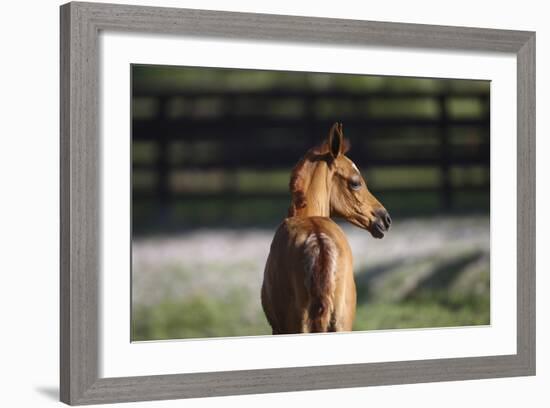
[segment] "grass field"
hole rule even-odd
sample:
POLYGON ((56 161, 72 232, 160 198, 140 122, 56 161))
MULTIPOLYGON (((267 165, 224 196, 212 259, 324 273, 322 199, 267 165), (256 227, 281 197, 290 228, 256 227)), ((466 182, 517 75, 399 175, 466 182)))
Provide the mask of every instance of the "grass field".
MULTIPOLYGON (((468 217, 424 218, 396 220, 389 234, 383 240, 375 240, 365 231, 349 226, 344 226, 354 254, 355 277, 358 291, 358 305, 354 330, 399 329, 490 324, 489 218, 480 216, 468 217)), ((271 330, 266 321, 260 305, 260 290, 264 265, 274 230, 264 229, 205 229, 174 236, 137 239, 133 243, 133 272, 132 281, 133 308, 132 341, 187 338, 241 336, 270 334, 271 330)))

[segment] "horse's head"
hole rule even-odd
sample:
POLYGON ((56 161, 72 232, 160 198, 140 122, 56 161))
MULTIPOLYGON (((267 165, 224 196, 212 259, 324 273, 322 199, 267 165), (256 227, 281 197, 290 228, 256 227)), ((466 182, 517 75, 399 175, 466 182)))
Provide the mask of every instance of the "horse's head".
POLYGON ((330 186, 330 211, 331 215, 342 217, 351 223, 370 232, 373 237, 382 238, 391 225, 391 219, 387 211, 368 189, 365 181, 356 165, 345 155, 349 146, 343 135, 342 124, 335 123, 330 130, 328 139, 325 143, 326 149, 327 162, 330 170, 328 174, 333 176, 330 186))

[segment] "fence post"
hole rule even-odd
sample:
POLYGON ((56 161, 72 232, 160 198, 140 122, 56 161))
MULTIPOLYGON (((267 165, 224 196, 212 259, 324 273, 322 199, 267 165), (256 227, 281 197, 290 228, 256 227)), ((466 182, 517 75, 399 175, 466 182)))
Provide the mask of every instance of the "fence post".
POLYGON ((156 136, 157 140, 157 146, 158 152, 157 159, 155 164, 157 176, 156 187, 156 196, 159 204, 161 221, 168 220, 170 199, 169 172, 168 154, 169 156, 169 136, 165 125, 167 122, 167 110, 168 98, 164 97, 160 97, 158 100, 158 108, 157 119, 159 132, 156 136))
POLYGON ((451 157, 449 137, 449 121, 446 103, 448 95, 445 93, 439 95, 438 99, 440 115, 439 126, 440 152, 441 190, 441 202, 442 210, 447 211, 452 210, 452 188, 450 176, 450 161, 451 157))

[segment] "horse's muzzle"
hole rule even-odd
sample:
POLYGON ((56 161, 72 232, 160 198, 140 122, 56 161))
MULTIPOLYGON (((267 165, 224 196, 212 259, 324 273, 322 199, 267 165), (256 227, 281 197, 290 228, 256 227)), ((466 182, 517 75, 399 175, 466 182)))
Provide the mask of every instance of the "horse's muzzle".
POLYGON ((370 232, 376 238, 381 238, 385 235, 383 234, 388 231, 391 225, 392 221, 390 216, 388 212, 384 209, 379 209, 374 212, 375 220, 372 224, 370 232))

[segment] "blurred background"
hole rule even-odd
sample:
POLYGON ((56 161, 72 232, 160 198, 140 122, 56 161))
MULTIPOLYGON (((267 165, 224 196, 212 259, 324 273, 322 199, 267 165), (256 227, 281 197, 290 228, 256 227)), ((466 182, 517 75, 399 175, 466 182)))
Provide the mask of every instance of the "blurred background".
POLYGON ((145 340, 224 336, 262 335, 272 333, 261 310, 260 293, 264 265, 275 229, 286 215, 290 200, 288 185, 291 169, 307 150, 325 139, 333 122, 340 121, 352 146, 348 155, 363 172, 370 190, 390 212, 395 223, 384 239, 375 241, 367 232, 342 223, 353 250, 358 302, 355 330, 388 329, 482 325, 490 323, 489 229, 490 179, 490 83, 486 81, 436 79, 183 67, 132 65, 132 341, 145 340))

